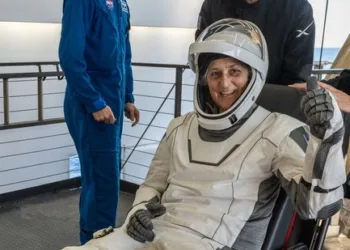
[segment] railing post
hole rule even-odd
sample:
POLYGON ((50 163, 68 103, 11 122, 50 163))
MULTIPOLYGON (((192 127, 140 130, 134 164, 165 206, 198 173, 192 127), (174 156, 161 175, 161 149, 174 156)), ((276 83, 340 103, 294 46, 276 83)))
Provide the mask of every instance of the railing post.
POLYGON ((175 90, 175 95, 174 116, 177 117, 181 116, 181 112, 182 96, 182 82, 183 70, 181 67, 177 67, 176 69, 176 73, 175 90))
POLYGON ((43 81, 42 77, 38 77, 38 121, 43 121, 43 81))
POLYGON ((8 79, 4 78, 3 81, 3 100, 4 118, 4 125, 9 125, 9 94, 8 79))
MULTIPOLYGON (((315 65, 314 67, 315 69, 319 69, 322 70, 323 68, 323 66, 320 62, 319 65, 315 65)), ((317 74, 316 78, 317 78, 318 81, 322 80, 322 74, 317 74)))

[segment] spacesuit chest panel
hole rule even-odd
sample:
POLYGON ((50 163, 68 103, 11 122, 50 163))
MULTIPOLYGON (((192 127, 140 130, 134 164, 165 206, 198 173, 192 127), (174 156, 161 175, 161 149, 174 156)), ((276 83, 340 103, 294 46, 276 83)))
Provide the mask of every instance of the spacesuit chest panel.
MULTIPOLYGON (((241 231, 249 245, 255 245, 246 236, 257 230, 265 230, 268 222, 268 217, 272 210, 274 200, 279 183, 272 170, 273 161, 282 142, 291 131, 300 126, 300 122, 295 121, 291 118, 270 112, 259 106, 246 122, 232 135, 222 142, 211 142, 203 141, 199 135, 197 118, 194 113, 187 115, 172 134, 171 141, 173 146, 171 160, 169 165, 168 186, 162 197, 162 201, 168 211, 161 219, 193 230, 201 235, 227 246, 232 246, 237 239, 241 240, 241 231)), ((259 249, 255 247, 247 249, 259 249)))
POLYGON ((243 125, 239 130, 222 142, 212 142, 204 141, 200 138, 198 128, 198 122, 195 115, 189 117, 187 122, 184 123, 182 127, 178 129, 175 139, 173 161, 170 168, 170 172, 171 176, 181 178, 186 175, 192 178, 206 180, 205 176, 212 177, 212 174, 219 175, 221 179, 237 180, 240 174, 243 175, 248 171, 250 177, 264 178, 271 176, 270 168, 272 159, 276 149, 268 140, 262 140, 262 134, 275 120, 273 115, 268 111, 259 107, 243 125), (257 170, 255 166, 258 166, 262 169, 257 170))
POLYGON ((263 122, 270 113, 264 109, 259 107, 247 121, 232 135, 225 140, 221 142, 215 142, 205 141, 200 138, 199 133, 199 129, 198 120, 193 117, 190 122, 189 127, 190 125, 187 144, 189 162, 207 165, 217 167, 219 166, 242 145, 245 140, 256 130, 258 130, 259 125, 263 122))

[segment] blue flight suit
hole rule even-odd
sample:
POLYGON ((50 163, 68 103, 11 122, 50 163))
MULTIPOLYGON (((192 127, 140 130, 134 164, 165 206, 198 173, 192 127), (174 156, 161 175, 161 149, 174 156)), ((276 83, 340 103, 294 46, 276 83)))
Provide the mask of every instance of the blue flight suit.
POLYGON ((82 245, 92 238, 92 234, 99 229, 111 226, 115 227, 117 209, 119 193, 119 185, 121 158, 121 141, 124 107, 127 102, 134 102, 133 93, 133 80, 131 64, 131 51, 129 38, 130 22, 129 8, 125 0, 64 0, 61 37, 59 48, 59 57, 61 66, 67 81, 67 85, 64 102, 64 113, 68 129, 74 141, 80 159, 82 184, 79 208, 80 212, 80 240, 82 245), (116 119, 116 124, 106 124, 102 122, 96 122, 91 114, 102 109, 107 105, 111 108, 116 119))

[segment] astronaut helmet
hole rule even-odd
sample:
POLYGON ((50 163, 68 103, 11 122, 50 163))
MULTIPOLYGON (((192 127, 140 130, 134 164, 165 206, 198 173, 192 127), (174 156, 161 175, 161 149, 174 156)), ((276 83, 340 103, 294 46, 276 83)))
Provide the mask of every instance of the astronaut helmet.
POLYGON ((254 105, 259 94, 265 82, 268 70, 268 51, 265 39, 259 28, 254 24, 250 22, 231 18, 227 18, 216 22, 206 28, 189 48, 188 61, 190 67, 196 75, 194 90, 194 108, 198 118, 199 125, 205 129, 210 130, 224 130, 229 128, 236 124, 254 105))

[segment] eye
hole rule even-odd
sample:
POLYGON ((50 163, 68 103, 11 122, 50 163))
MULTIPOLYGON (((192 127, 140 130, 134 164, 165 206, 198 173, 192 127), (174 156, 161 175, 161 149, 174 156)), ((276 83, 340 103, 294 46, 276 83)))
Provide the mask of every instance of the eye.
POLYGON ((220 72, 214 71, 212 72, 211 72, 210 76, 212 77, 216 77, 220 76, 220 72))
POLYGON ((240 70, 236 68, 233 68, 230 70, 230 74, 233 76, 237 76, 242 72, 240 70))

